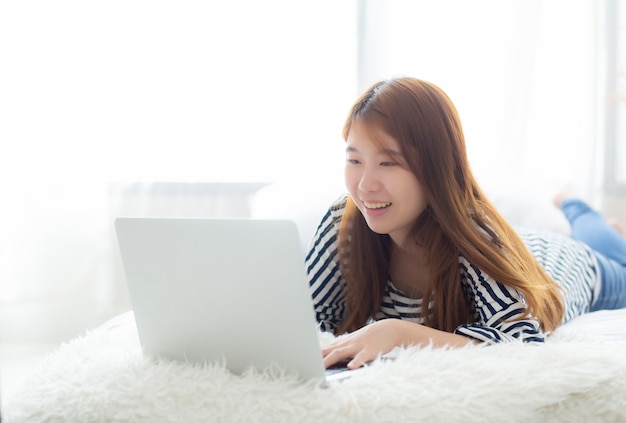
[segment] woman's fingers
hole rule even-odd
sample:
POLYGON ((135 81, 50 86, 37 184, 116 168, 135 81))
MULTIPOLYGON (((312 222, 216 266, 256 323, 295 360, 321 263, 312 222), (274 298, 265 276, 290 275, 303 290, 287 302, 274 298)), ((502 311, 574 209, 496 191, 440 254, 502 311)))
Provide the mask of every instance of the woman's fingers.
POLYGON ((374 360, 379 354, 355 345, 351 347, 341 347, 331 350, 324 355, 324 364, 326 368, 343 362, 347 363, 346 367, 351 370, 358 368, 369 362, 374 360))
POLYGON ((324 364, 326 368, 338 364, 336 363, 346 362, 349 369, 355 369, 376 358, 377 354, 367 349, 363 342, 358 342, 360 338, 358 336, 348 335, 345 338, 339 339, 321 350, 324 358, 324 364))
POLYGON ((332 345, 323 349, 324 365, 327 368, 342 362, 347 362, 351 361, 355 354, 352 350, 345 347, 333 347, 332 345))
POLYGON ((380 354, 384 354, 392 350, 393 348, 402 344, 403 339, 401 335, 405 326, 410 325, 414 331, 420 328, 420 325, 395 319, 386 319, 368 325, 361 328, 356 331, 337 339, 322 350, 324 359, 325 366, 328 367, 343 361, 348 361, 348 369, 355 369, 377 358, 380 354))
POLYGON ((372 354, 366 350, 362 350, 356 354, 352 360, 347 364, 348 369, 353 370, 358 368, 374 360, 378 356, 372 354))

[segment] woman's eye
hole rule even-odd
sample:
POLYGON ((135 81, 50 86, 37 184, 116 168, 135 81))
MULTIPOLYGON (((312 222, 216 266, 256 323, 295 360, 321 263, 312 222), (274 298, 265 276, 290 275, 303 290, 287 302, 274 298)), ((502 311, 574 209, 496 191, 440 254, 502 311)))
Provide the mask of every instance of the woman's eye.
POLYGON ((393 166, 394 166, 398 163, 394 162, 381 162, 380 165, 384 167, 393 166))
POLYGON ((358 160, 354 159, 347 158, 347 163, 352 164, 358 164, 359 162, 358 160))

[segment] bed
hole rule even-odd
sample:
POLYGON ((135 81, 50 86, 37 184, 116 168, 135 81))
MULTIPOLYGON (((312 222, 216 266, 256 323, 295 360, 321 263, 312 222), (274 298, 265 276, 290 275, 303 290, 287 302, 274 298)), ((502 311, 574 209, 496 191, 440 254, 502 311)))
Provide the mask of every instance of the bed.
MULTIPOLYGON (((199 366, 143 356, 138 340, 132 313, 127 313, 63 345, 44 360, 38 370, 9 401, 4 416, 8 423, 63 422, 249 422, 396 422, 400 421, 451 422, 489 422, 546 421, 555 422, 626 421, 626 309, 591 313, 563 326, 551 336, 546 344, 538 347, 517 343, 450 350, 433 349, 425 347, 400 350, 395 361, 376 361, 367 370, 339 383, 327 385, 313 381, 303 382, 274 368, 261 372, 250 371, 240 376, 229 373, 221 362, 199 366)), ((330 335, 320 333, 320 343, 328 342, 330 335)))
MULTIPOLYGON (((626 421, 626 309, 595 312, 579 317, 556 330, 542 347, 515 343, 489 346, 472 346, 451 350, 416 347, 401 349, 394 361, 376 361, 366 370, 343 382, 326 385, 317 381, 303 382, 275 368, 236 375, 229 373, 221 362, 198 366, 144 356, 141 351, 132 312, 125 313, 64 344, 45 358, 38 369, 8 401, 3 416, 8 423, 63 422, 214 422, 397 422, 401 421, 450 422, 489 422, 546 421, 555 422, 626 421)), ((293 186, 273 187, 263 190, 253 200, 252 214, 256 217, 282 217, 286 209, 298 223, 303 236, 309 236, 321 211, 310 213, 311 194, 309 190, 307 201, 298 202, 293 186), (297 215, 287 206, 285 198, 292 204, 306 205, 306 213, 297 215)), ((566 225, 547 209, 539 214, 544 226, 566 232, 566 225)), ((510 211, 527 217, 537 213, 537 207, 526 205, 527 210, 509 203, 510 211)), ((319 333, 321 345, 332 340, 331 334, 319 333)), ((536 222, 516 222, 533 226, 536 222)))

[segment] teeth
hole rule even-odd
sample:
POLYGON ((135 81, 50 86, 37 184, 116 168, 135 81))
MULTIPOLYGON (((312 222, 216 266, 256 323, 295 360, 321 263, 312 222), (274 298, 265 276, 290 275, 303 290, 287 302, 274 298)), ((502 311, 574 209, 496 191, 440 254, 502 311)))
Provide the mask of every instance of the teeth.
POLYGON ((378 209, 387 207, 391 205, 392 204, 388 202, 386 203, 370 203, 364 202, 365 207, 372 209, 378 209))

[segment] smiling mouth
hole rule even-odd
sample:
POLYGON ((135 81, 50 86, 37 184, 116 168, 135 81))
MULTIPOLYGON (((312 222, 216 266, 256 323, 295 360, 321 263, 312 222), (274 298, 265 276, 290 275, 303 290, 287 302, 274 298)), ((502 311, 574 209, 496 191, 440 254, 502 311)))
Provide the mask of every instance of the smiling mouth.
POLYGON ((371 209, 381 209, 389 207, 392 203, 388 202, 383 203, 381 202, 375 203, 371 203, 363 202, 363 204, 366 208, 371 209))

